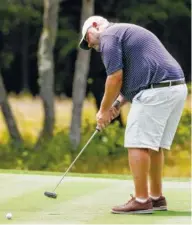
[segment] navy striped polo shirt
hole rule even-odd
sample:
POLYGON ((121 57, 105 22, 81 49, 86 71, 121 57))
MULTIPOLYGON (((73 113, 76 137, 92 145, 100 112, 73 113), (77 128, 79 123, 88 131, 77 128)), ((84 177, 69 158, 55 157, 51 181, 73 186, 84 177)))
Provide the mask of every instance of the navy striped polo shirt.
POLYGON ((107 75, 109 75, 121 69, 123 70, 123 82, 122 86, 121 93, 127 100, 131 102, 135 95, 140 91, 147 88, 150 84, 157 83, 168 80, 173 80, 184 79, 184 74, 179 64, 166 49, 157 37, 153 33, 146 29, 137 25, 125 23, 115 23, 109 25, 100 35, 100 51, 102 59, 106 69, 107 75))

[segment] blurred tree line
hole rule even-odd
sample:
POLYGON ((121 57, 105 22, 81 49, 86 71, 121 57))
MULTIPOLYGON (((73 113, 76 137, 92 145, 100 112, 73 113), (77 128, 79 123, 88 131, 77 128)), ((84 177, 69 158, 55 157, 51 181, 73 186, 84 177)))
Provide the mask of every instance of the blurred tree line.
MULTIPOLYGON (((22 139, 18 131, 15 121, 8 102, 6 93, 14 92, 18 94, 22 92, 30 92, 33 96, 38 95, 41 97, 44 109, 44 124, 38 140, 42 140, 42 137, 52 137, 55 119, 54 104, 54 95, 65 96, 72 97, 73 105, 70 139, 76 146, 80 143, 81 115, 83 102, 84 98, 88 93, 92 93, 96 100, 97 109, 99 107, 103 94, 106 76, 105 69, 99 54, 94 51, 83 51, 78 49, 78 44, 81 32, 80 28, 87 17, 94 14, 101 15, 114 22, 122 22, 135 23, 147 28, 157 35, 166 47, 178 61, 182 66, 187 81, 191 80, 191 56, 190 52, 191 48, 190 15, 191 2, 188 0, 134 0, 130 1, 122 0, 106 0, 104 5, 101 0, 9 0, 0 0, 0 70, 1 74, 0 83, 0 103, 9 131, 11 137, 18 140, 22 139)), ((120 124, 122 124, 121 116, 119 118, 120 124)))
MULTIPOLYGON (((0 41, 1 57, 0 62, 3 79, 7 91, 18 93, 28 90, 34 95, 39 94, 38 75, 37 58, 38 44, 42 27, 43 1, 39 0, 0 0, 0 41)), ((95 14, 103 16, 114 21, 134 23, 144 26, 156 34, 167 48, 180 63, 185 73, 186 80, 190 82, 191 76, 190 72, 191 64, 191 47, 190 16, 191 0, 133 0, 129 1, 125 0, 106 0, 104 5, 102 0, 95 0, 95 14)), ((60 1, 58 25, 58 29, 54 51, 55 72, 54 83, 54 90, 56 95, 63 94, 72 97, 72 87, 75 65, 77 54, 77 46, 79 39, 81 10, 82 6, 82 0, 64 0, 60 1)), ((106 76, 99 54, 93 51, 91 54, 91 61, 88 76, 93 79, 88 79, 87 93, 90 91, 96 93, 106 76)))

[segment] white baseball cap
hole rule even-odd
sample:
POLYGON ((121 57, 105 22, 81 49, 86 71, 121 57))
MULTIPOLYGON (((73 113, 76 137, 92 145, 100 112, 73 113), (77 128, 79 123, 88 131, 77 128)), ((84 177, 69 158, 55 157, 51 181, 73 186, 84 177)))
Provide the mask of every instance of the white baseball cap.
POLYGON ((82 37, 79 43, 79 47, 82 49, 87 50, 91 49, 88 47, 88 43, 85 39, 86 34, 89 28, 92 27, 93 23, 95 23, 95 22, 99 24, 102 21, 107 21, 106 19, 100 16, 92 16, 90 17, 85 21, 83 26, 82 29, 82 37))

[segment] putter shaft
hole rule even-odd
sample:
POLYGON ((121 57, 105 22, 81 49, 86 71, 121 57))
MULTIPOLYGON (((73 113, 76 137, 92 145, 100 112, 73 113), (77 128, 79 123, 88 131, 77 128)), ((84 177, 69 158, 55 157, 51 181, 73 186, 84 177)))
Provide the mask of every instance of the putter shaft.
POLYGON ((55 191, 64 178, 65 176, 74 164, 79 157, 83 152, 88 145, 94 137, 99 131, 100 130, 96 128, 95 132, 93 134, 87 142, 86 144, 76 157, 69 167, 66 171, 63 176, 58 183, 54 189, 53 192, 55 192, 55 191))

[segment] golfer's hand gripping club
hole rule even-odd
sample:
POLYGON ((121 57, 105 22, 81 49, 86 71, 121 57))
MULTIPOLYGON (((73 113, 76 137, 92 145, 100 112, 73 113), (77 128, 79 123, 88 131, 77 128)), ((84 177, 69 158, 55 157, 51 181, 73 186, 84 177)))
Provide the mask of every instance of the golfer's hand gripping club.
MULTIPOLYGON (((111 117, 111 119, 110 124, 111 122, 111 121, 115 119, 119 114, 120 112, 121 102, 118 100, 116 100, 112 105, 111 109, 110 110, 112 114, 111 117)), ((100 125, 97 125, 96 130, 101 131, 102 129, 98 126, 100 125)))

